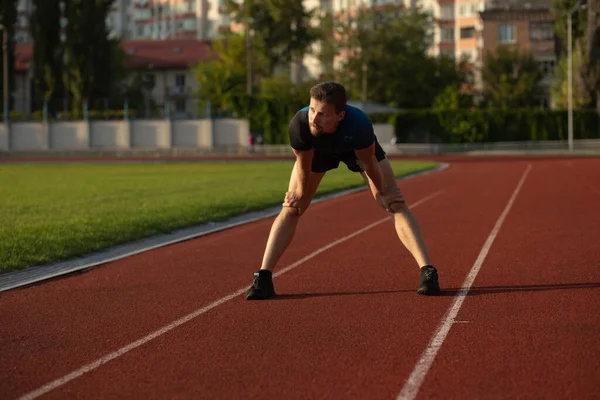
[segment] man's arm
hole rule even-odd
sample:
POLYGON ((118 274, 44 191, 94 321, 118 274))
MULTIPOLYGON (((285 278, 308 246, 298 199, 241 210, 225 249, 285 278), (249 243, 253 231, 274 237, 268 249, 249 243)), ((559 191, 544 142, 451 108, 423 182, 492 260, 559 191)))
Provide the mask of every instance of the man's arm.
POLYGON ((363 149, 355 150, 355 153, 363 166, 364 169, 369 178, 372 180, 375 186, 380 194, 385 194, 387 188, 385 187, 383 174, 375 156, 375 142, 373 144, 363 149))
POLYGON ((304 194, 307 186, 308 178, 311 172, 312 161, 314 154, 314 149, 303 151, 292 149, 296 157, 297 164, 296 173, 297 184, 296 193, 301 199, 304 194))

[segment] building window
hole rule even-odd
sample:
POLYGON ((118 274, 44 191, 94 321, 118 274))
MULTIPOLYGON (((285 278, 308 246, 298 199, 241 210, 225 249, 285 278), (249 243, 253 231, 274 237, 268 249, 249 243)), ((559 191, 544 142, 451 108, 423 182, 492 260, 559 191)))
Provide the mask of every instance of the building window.
POLYGON ((515 38, 515 26, 512 24, 500 24, 498 30, 498 41, 501 43, 513 43, 516 41, 515 38))
POLYGON ((459 5, 459 16, 462 17, 468 17, 477 15, 478 11, 478 7, 477 3, 465 3, 459 5))
POLYGON ((554 60, 543 60, 538 62, 540 69, 544 76, 552 75, 553 74, 556 67, 556 61, 554 60))
POLYGON ((441 42, 454 42, 454 27, 442 27, 440 28, 441 36, 441 42))
POLYGON ((537 40, 541 41, 552 40, 554 39, 554 28, 553 23, 531 23, 530 28, 530 40, 537 40))
POLYGON ((175 101, 175 106, 176 112, 185 112, 186 110, 186 100, 184 99, 179 99, 175 101))
POLYGON ((461 39, 474 38, 475 36, 475 27, 464 27, 460 29, 460 37, 461 39))
POLYGON ((185 87, 185 75, 183 74, 177 74, 175 77, 175 85, 178 87, 185 87))
POLYGON ((440 6, 440 19, 443 20, 451 20, 455 19, 454 10, 454 5, 452 4, 445 4, 440 6))

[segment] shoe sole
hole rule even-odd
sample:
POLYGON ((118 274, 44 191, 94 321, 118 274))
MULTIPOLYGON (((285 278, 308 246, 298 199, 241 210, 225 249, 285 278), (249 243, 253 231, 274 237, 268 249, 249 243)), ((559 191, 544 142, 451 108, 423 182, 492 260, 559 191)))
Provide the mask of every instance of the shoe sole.
POLYGON ((274 293, 267 294, 249 293, 251 294, 246 293, 246 300, 262 300, 270 298, 276 296, 276 294, 274 293))
POLYGON ((419 288, 418 290, 417 288, 417 293, 423 295, 437 295, 441 292, 439 288, 419 288))

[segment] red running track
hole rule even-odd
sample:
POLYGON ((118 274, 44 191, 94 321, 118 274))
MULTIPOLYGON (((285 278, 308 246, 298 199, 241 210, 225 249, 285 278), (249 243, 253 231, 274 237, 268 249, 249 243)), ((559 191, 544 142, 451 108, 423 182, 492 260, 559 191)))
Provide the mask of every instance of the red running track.
POLYGON ((600 363, 600 271, 600 223, 600 159, 532 160, 453 161, 451 169, 403 182, 402 188, 420 223, 445 293, 439 297, 417 296, 418 267, 396 237, 392 225, 366 191, 312 206, 303 218, 293 244, 280 262, 275 284, 280 296, 270 301, 246 302, 242 295, 259 263, 272 218, 113 262, 84 273, 0 294, 0 398, 209 398, 214 399, 461 398, 594 398, 600 363))

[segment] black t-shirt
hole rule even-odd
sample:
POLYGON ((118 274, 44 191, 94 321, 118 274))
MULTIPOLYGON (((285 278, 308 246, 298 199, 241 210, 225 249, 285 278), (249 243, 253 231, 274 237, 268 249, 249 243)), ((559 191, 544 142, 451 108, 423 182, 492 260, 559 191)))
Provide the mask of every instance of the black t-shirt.
POLYGON ((367 115, 361 109, 347 105, 345 107, 345 116, 339 124, 336 132, 316 137, 311 134, 308 119, 309 107, 305 107, 298 111, 289 124, 289 135, 291 148, 301 151, 306 151, 314 148, 316 152, 331 153, 341 153, 354 150, 359 150, 368 147, 374 143, 376 139, 374 132, 373 126, 367 115))

